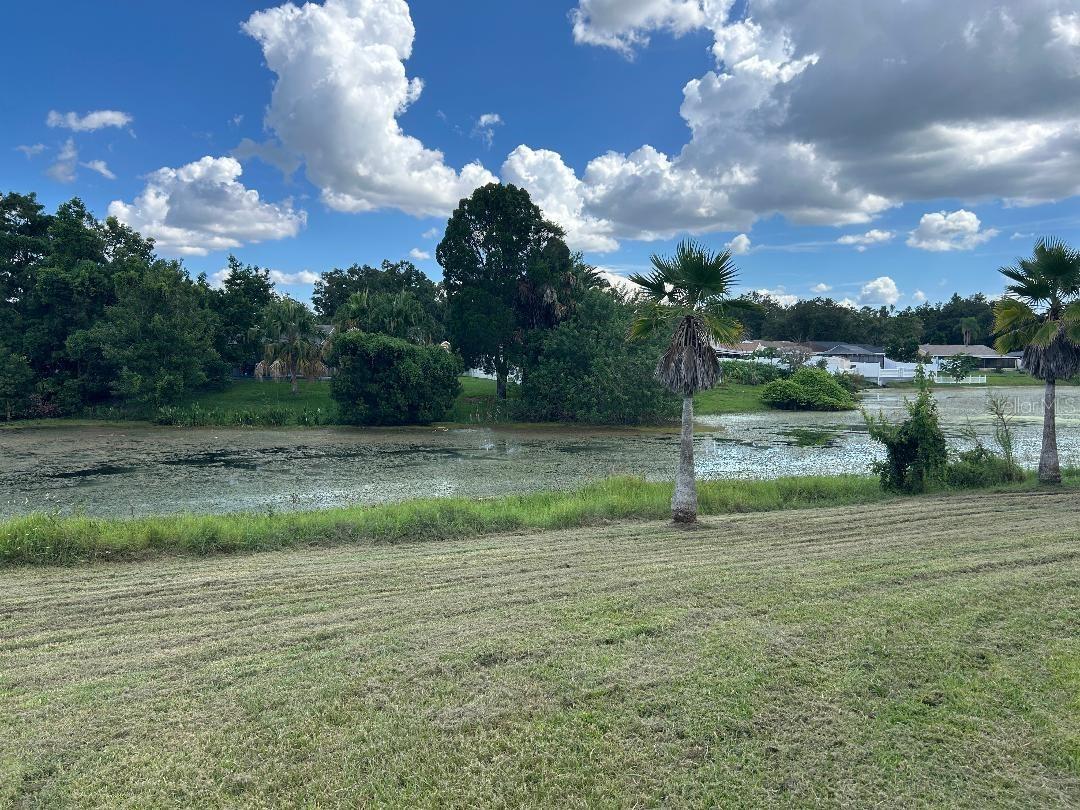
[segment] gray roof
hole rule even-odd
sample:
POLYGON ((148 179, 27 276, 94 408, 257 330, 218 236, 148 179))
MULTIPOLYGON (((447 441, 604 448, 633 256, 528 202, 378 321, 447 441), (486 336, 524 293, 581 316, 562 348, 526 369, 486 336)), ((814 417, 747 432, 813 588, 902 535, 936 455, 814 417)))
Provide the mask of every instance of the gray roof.
POLYGON ((940 344, 924 344, 919 347, 921 352, 932 357, 951 357, 959 355, 969 355, 975 357, 986 357, 999 358, 1004 356, 993 349, 984 345, 940 344))

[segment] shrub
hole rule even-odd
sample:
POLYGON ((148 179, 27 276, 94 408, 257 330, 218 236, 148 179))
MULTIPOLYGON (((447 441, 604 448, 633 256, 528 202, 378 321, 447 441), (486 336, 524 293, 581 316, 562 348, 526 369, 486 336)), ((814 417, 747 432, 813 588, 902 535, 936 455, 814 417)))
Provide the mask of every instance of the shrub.
POLYGON ((766 385, 762 393, 762 400, 771 407, 789 410, 814 410, 819 411, 850 410, 856 407, 855 397, 828 372, 817 368, 803 367, 794 372, 788 379, 774 381, 766 385))
POLYGON ((762 385, 782 378, 788 374, 787 370, 779 366, 767 363, 752 361, 726 360, 721 362, 722 376, 723 381, 749 385, 762 385))
POLYGON ((634 343, 626 340, 633 309, 609 292, 594 290, 585 295, 572 316, 541 338, 537 346, 536 361, 527 369, 521 388, 521 415, 528 420, 606 424, 658 424, 676 419, 680 408, 678 400, 663 388, 654 375, 656 358, 661 352, 654 342, 634 343))
POLYGON ((864 413, 871 438, 882 443, 886 450, 886 460, 875 464, 874 469, 878 473, 882 490, 894 492, 921 493, 943 482, 948 458, 948 450, 937 412, 936 404, 920 368, 917 374, 919 393, 915 400, 907 402, 908 418, 897 424, 888 421, 883 415, 876 418, 864 413))
POLYGON ((460 389, 458 377, 462 370, 461 359, 438 346, 422 346, 384 335, 350 331, 334 337, 327 363, 336 370, 331 382, 331 396, 337 401, 340 419, 347 424, 376 425, 424 424, 441 419, 453 404, 460 389))

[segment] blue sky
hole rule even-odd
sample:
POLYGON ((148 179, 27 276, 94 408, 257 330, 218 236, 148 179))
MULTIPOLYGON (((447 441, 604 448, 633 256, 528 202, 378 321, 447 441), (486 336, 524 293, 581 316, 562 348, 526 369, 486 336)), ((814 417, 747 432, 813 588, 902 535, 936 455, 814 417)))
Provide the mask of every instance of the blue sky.
POLYGON ((306 298, 312 274, 337 266, 410 256, 435 279, 434 247, 452 202, 485 177, 522 182, 592 263, 620 274, 636 269, 689 233, 716 248, 733 245, 745 285, 787 297, 826 294, 855 303, 906 305, 952 293, 999 292, 995 269, 1029 250, 1036 235, 1053 234, 1080 244, 1080 3, 1036 0, 996 4, 825 0, 811 13, 792 0, 757 7, 729 0, 662 0, 511 3, 500 0, 330 0, 300 8, 253 2, 19 4, 5 12, 9 36, 0 56, 5 75, 0 161, 4 190, 35 191, 49 208, 77 194, 101 217, 111 210, 158 241, 162 254, 181 256, 191 272, 220 272, 228 253, 278 271, 290 293, 306 298), (287 155, 287 173, 253 154, 287 155))

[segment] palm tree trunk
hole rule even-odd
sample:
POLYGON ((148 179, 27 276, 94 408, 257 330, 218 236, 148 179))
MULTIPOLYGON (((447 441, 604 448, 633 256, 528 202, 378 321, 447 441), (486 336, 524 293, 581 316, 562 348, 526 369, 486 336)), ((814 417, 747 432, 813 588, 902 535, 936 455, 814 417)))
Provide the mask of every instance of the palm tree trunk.
POLYGON ((495 363, 496 373, 496 378, 497 400, 501 401, 507 399, 507 388, 508 366, 506 362, 500 357, 496 357, 495 363))
POLYGON ((298 394, 298 386, 297 371, 295 365, 291 372, 291 394, 298 394))
POLYGON ((673 521, 677 523, 693 523, 697 520, 698 506, 694 467, 693 428, 693 398, 687 395, 683 401, 681 436, 680 461, 676 476, 675 487, 671 505, 673 521))
POLYGON ((1040 483, 1051 484, 1061 484, 1061 478, 1056 431, 1056 381, 1051 378, 1046 380, 1044 399, 1044 411, 1042 445, 1038 475, 1040 483))

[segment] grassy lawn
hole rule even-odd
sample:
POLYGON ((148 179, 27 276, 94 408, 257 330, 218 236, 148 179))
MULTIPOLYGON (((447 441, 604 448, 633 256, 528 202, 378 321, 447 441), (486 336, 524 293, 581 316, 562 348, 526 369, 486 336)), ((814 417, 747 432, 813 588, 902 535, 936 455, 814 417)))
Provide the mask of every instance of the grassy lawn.
POLYGON ((735 413, 745 413, 768 410, 768 406, 763 403, 760 397, 763 386, 758 386, 725 382, 715 388, 698 394, 694 399, 695 415, 709 415, 735 413))
POLYGON ((501 535, 439 543, 303 549, 240 557, 168 558, 115 565, 0 570, 0 807, 276 806, 1075 807, 1080 801, 1080 503, 1073 492, 1040 491, 894 500, 860 512, 841 507, 708 518, 700 530, 655 523, 501 535), (964 513, 989 514, 991 521, 966 521, 964 513))

